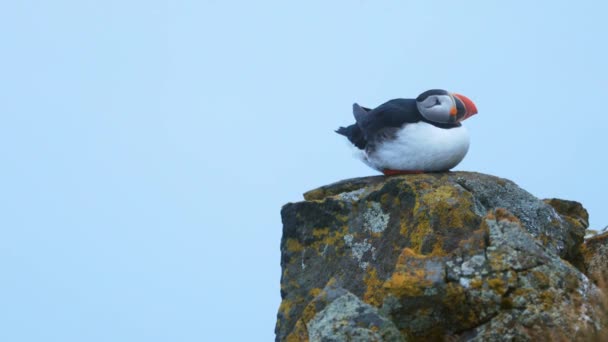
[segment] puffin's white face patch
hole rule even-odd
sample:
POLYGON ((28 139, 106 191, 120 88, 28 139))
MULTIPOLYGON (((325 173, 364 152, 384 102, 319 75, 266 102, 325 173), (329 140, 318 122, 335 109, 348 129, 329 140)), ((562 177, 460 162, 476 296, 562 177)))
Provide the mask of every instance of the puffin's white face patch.
POLYGON ((455 106, 455 101, 451 95, 430 95, 423 101, 417 102, 417 106, 419 111, 423 117, 430 121, 441 123, 450 123, 450 113, 451 109, 455 106))

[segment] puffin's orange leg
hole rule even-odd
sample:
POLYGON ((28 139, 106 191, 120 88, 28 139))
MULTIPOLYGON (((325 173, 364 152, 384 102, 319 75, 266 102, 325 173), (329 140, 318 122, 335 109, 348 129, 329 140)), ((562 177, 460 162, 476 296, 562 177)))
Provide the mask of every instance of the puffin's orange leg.
POLYGON ((420 174, 424 173, 423 171, 413 170, 397 170, 385 169, 381 172, 383 172, 385 176, 401 175, 414 174, 420 174))

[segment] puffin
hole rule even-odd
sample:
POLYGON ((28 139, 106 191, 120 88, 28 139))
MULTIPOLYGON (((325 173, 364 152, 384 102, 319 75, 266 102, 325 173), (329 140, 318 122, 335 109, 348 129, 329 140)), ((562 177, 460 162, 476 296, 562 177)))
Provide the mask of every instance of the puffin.
POLYGON ((470 140, 468 132, 461 122, 477 113, 477 108, 471 100, 463 95, 440 89, 431 89, 422 93, 415 99, 398 98, 390 100, 373 109, 363 107, 356 103, 353 104, 353 114, 356 122, 350 126, 338 128, 335 132, 346 137, 360 152, 360 157, 365 164, 387 175, 408 174, 448 171, 462 161, 468 151, 470 140))

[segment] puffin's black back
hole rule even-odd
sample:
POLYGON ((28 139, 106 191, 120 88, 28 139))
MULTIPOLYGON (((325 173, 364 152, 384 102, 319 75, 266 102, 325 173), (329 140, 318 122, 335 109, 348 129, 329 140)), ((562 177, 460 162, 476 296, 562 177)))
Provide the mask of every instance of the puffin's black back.
POLYGON ((411 123, 420 121, 422 117, 417 109, 415 100, 411 99, 395 99, 387 102, 372 110, 368 108, 362 107, 357 104, 353 104, 353 113, 358 123, 345 127, 340 127, 336 132, 347 137, 350 142, 360 149, 364 149, 367 145, 368 140, 372 139, 380 130, 392 127, 400 127, 405 123, 409 122, 411 123))
POLYGON ((363 133, 366 138, 369 139, 379 132, 381 129, 400 127, 405 123, 415 123, 423 120, 422 116, 418 110, 415 99, 394 99, 389 101, 388 101, 372 110, 366 115, 360 117, 357 122, 363 133))
POLYGON ((353 113, 358 123, 345 127, 340 127, 336 132, 347 137, 350 142, 360 149, 365 149, 369 141, 373 141, 377 134, 388 128, 398 128, 407 123, 415 123, 423 121, 441 128, 447 128, 459 127, 460 123, 450 124, 442 124, 426 120, 419 112, 415 99, 395 99, 388 101, 372 110, 362 107, 357 104, 353 104, 353 113))

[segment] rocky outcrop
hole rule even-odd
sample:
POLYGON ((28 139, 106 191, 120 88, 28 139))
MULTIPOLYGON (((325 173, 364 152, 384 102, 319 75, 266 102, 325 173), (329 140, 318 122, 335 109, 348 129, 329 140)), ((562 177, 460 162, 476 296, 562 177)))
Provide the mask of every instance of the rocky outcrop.
POLYGON ((584 267, 587 273, 592 280, 604 288, 608 288, 608 232, 591 237, 585 241, 583 248, 584 267))
POLYGON ((448 340, 460 341, 564 339, 599 340, 601 328, 606 325, 601 291, 583 274, 588 264, 582 245, 588 218, 586 212, 579 203, 554 199, 541 201, 508 180, 476 173, 450 172, 444 173, 386 177, 382 176, 351 179, 316 189, 304 194, 305 201, 285 205, 282 210, 283 236, 281 243, 281 299, 276 328, 276 341, 409 341, 448 340))

